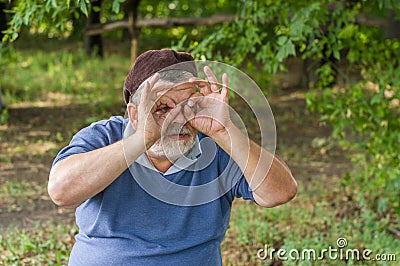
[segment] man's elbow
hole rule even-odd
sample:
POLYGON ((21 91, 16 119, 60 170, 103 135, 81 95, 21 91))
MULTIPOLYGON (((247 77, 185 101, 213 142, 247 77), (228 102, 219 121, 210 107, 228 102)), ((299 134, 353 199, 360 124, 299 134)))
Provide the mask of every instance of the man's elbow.
POLYGON ((283 190, 280 197, 278 197, 280 200, 276 202, 275 206, 271 206, 273 207, 284 204, 292 200, 296 196, 298 189, 297 182, 293 179, 292 178, 292 182, 288 185, 284 191, 283 190))
POLYGON ((289 187, 286 192, 285 199, 283 203, 286 203, 292 200, 296 195, 298 191, 298 187, 297 183, 293 178, 293 182, 289 187))
POLYGON ((297 183, 293 178, 293 182, 291 182, 291 184, 286 186, 285 189, 272 193, 268 193, 268 196, 264 197, 259 197, 255 198, 258 205, 259 205, 266 208, 272 208, 277 206, 282 205, 292 200, 296 196, 298 189, 297 183))
POLYGON ((77 207, 77 204, 75 203, 73 198, 68 194, 64 184, 56 180, 59 180, 52 171, 50 174, 47 190, 49 195, 51 199, 57 206, 65 208, 73 208, 77 207))
POLYGON ((71 200, 67 198, 63 190, 58 188, 57 188, 49 182, 48 189, 48 193, 51 199, 57 206, 65 208, 75 208, 76 206, 76 204, 71 200))

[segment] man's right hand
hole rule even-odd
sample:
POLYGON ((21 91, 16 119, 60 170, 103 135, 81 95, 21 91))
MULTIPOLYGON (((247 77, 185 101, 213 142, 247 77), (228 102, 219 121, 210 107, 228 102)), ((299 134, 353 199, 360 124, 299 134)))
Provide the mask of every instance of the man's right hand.
POLYGON ((143 93, 138 107, 131 103, 129 108, 135 113, 136 119, 131 121, 136 129, 135 134, 119 141, 103 147, 86 152, 79 153, 71 155, 66 158, 61 160, 52 167, 49 178, 48 189, 49 194, 52 199, 57 205, 70 208, 74 208, 80 205, 81 203, 99 193, 112 183, 131 164, 146 150, 156 141, 160 138, 160 127, 156 122, 153 116, 152 109, 157 95, 156 91, 152 89, 159 78, 159 74, 156 74, 145 83, 143 93))
POLYGON ((158 125, 153 115, 157 98, 157 92, 154 90, 152 90, 154 86, 160 78, 160 74, 156 73, 148 80, 146 80, 142 86, 144 86, 140 100, 139 105, 135 108, 137 108, 137 120, 131 124, 136 124, 135 134, 141 137, 144 141, 146 148, 146 150, 154 144, 161 136, 161 130, 160 125, 158 125))

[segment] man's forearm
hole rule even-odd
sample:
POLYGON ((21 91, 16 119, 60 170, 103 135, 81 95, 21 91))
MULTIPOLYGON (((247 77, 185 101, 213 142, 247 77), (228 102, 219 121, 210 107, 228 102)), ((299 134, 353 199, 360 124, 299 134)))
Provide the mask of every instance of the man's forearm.
POLYGON ((278 158, 248 138, 236 127, 232 126, 228 131, 220 132, 213 137, 217 144, 227 152, 240 167, 253 192, 253 196, 258 204, 265 207, 273 207, 285 203, 293 198, 297 191, 297 184, 292 175, 289 168, 278 158))
POLYGON ((138 135, 134 134, 125 139, 105 147, 99 149, 84 153, 72 155, 60 161, 51 169, 48 187, 49 195, 56 204, 60 206, 73 208, 78 206, 86 200, 94 196, 103 190, 109 185, 131 164, 146 150, 143 139, 138 135))

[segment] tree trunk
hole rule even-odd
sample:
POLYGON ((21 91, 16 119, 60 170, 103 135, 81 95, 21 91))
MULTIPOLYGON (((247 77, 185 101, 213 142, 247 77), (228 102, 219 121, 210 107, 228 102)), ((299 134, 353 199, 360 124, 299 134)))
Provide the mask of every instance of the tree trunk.
POLYGON ((8 8, 7 7, 5 2, 0 2, 0 42, 3 38, 4 34, 2 32, 6 30, 7 30, 8 26, 7 25, 7 14, 3 11, 8 8))
POLYGON ((85 32, 85 27, 87 23, 87 18, 84 16, 75 17, 75 14, 71 14, 71 19, 73 27, 70 38, 77 41, 84 40, 86 39, 85 32))
POLYGON ((129 24, 130 24, 129 29, 130 36, 131 42, 131 63, 132 65, 135 61, 137 57, 138 45, 138 38, 140 33, 140 29, 137 26, 138 11, 138 7, 140 2, 140 0, 128 0, 126 4, 126 8, 128 16, 129 24))
MULTIPOLYGON (((100 57, 103 57, 103 45, 102 36, 101 34, 93 35, 86 35, 85 33, 84 38, 84 44, 86 52, 90 55, 96 55, 100 57)), ((90 25, 100 23, 101 12, 101 8, 102 0, 92 0, 92 9, 87 19, 86 27, 90 27, 90 25), (95 10, 98 9, 98 11, 95 10)))
POLYGON ((390 39, 399 38, 400 38, 400 21, 398 20, 396 20, 396 15, 394 10, 390 10, 389 12, 388 19, 388 23, 386 29, 386 38, 390 39))
MULTIPOLYGON (((0 2, 0 42, 1 42, 4 36, 3 31, 7 30, 8 26, 7 25, 7 14, 3 11, 6 9, 7 9, 6 3, 2 2, 0 2)), ((3 108, 5 108, 5 105, 2 98, 2 94, 1 87, 0 88, 0 116, 2 113, 3 108)), ((1 70, 1 65, 0 67, 0 72, 1 70)))
MULTIPOLYGON (((125 2, 123 6, 124 17, 123 21, 129 21, 129 17, 128 19, 130 9, 131 9, 130 1, 125 1, 125 2)), ((122 34, 121 41, 124 42, 130 40, 130 33, 128 29, 130 27, 124 27, 126 26, 120 28, 122 28, 122 34)), ((90 29, 89 30, 90 32, 90 29)))

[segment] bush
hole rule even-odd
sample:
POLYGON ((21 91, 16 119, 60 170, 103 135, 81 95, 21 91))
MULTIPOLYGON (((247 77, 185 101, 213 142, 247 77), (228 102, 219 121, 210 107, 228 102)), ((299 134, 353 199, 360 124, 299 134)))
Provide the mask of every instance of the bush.
POLYGON ((399 102, 400 98, 400 65, 398 53, 400 45, 399 39, 385 39, 385 32, 381 28, 363 25, 358 22, 359 14, 384 18, 391 12, 400 13, 400 3, 396 1, 330 1, 255 1, 244 1, 235 24, 225 26, 201 42, 191 42, 192 51, 200 58, 216 58, 235 65, 241 65, 255 59, 265 73, 262 82, 268 81, 269 77, 279 70, 284 70, 285 59, 292 56, 297 56, 303 59, 316 61, 318 65, 316 72, 318 78, 315 83, 308 84, 314 89, 307 94, 307 102, 311 109, 320 113, 322 120, 330 122, 333 127, 332 137, 340 139, 343 148, 348 150, 354 164, 354 171, 347 174, 344 185, 355 187, 360 190, 358 201, 364 206, 383 214, 389 211, 395 211, 399 216, 400 180, 400 156, 398 150, 400 138, 399 102), (341 65, 357 66, 362 76, 362 82, 351 82, 346 72, 339 69, 341 65), (334 85, 338 75, 345 79, 347 85, 342 88, 334 85))

